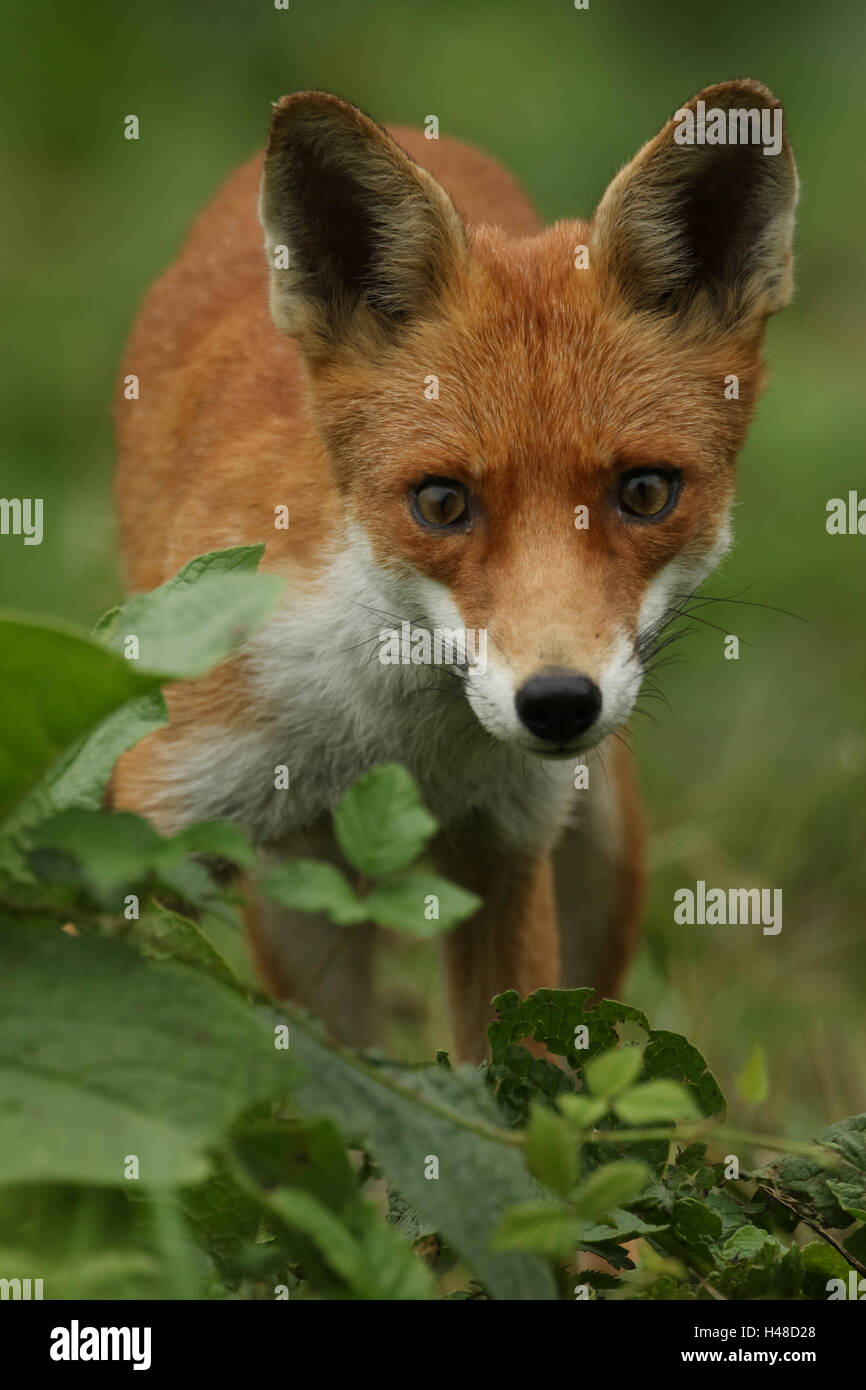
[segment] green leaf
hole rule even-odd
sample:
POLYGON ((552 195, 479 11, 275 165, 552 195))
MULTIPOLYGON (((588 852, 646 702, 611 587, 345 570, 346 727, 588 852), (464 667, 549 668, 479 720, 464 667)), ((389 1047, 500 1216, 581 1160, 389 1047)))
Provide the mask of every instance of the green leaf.
POLYGON ((544 1105, 536 1103, 532 1107, 524 1144, 525 1159, 530 1172, 541 1182, 557 1193, 564 1196, 571 1191, 577 1179, 577 1147, 573 1129, 557 1112, 544 1105))
POLYGON ((499 1018, 487 1028, 494 1068, 506 1062, 510 1048, 524 1038, 531 1038, 544 1044, 550 1052, 567 1057, 573 1067, 583 1066, 587 1061, 601 1053, 617 1046, 619 1038, 615 1028, 623 1022, 636 1023, 649 1032, 648 1020, 640 1010, 607 999, 594 1004, 595 990, 587 988, 562 990, 540 989, 523 999, 514 991, 509 991, 493 999, 499 1018), (589 1036, 588 1048, 578 1050, 575 1045, 575 1031, 585 1027, 589 1036))
POLYGON ((687 1245, 693 1246, 716 1243, 722 1233, 722 1220, 719 1214, 696 1197, 684 1197, 675 1202, 673 1210, 673 1223, 675 1235, 687 1245))
POLYGON ((644 1075, 646 1079, 669 1078, 682 1084, 693 1098, 702 1117, 723 1116, 726 1110, 724 1097, 702 1054, 681 1035, 664 1030, 651 1030, 649 1043, 644 1052, 644 1075))
MULTIPOLYGON (((498 1101, 511 1122, 521 1122, 527 1114, 530 1101, 539 1094, 554 1097, 571 1086, 559 1067, 542 1059, 528 1057, 527 1048, 518 1045, 521 1039, 531 1038, 544 1044, 550 1052, 566 1057, 572 1070, 585 1080, 592 1060, 615 1049, 632 1054, 640 1049, 621 1046, 618 1029, 638 1027, 650 1039, 643 1051, 643 1075, 646 1080, 668 1077, 685 1085, 704 1117, 724 1112, 724 1099, 701 1054, 679 1035, 651 1028, 643 1012, 613 1000, 594 1001, 594 990, 587 988, 573 990, 539 990, 523 1000, 512 990, 494 999, 499 1018, 488 1029, 491 1051, 490 1076, 496 1085, 498 1101)), ((641 1155, 663 1165, 667 1150, 664 1142, 641 1155)), ((635 1066, 634 1056, 629 1056, 625 1066, 635 1066)), ((604 1063, 618 1068, 619 1063, 604 1063)))
POLYGON ((568 1208, 550 1204, 528 1204, 511 1208, 506 1212, 499 1228, 494 1235, 492 1245, 495 1250, 519 1250, 531 1252, 553 1259, 564 1259, 574 1252, 577 1244, 578 1226, 573 1214, 568 1208))
POLYGON ((642 1064, 642 1049, 632 1046, 610 1050, 587 1063, 585 1071, 586 1084, 594 1095, 607 1099, 613 1098, 632 1084, 640 1072, 642 1064))
POLYGON ((735 1079, 738 1093, 743 1100, 753 1106, 759 1105, 766 1099, 769 1092, 769 1079, 766 1055, 759 1041, 755 1038, 748 1060, 735 1079))
POLYGON ((574 1131, 567 1122, 547 1105, 534 1104, 530 1112, 530 1123, 525 1134, 523 1151, 527 1167, 535 1177, 562 1197, 571 1191, 577 1179, 577 1144, 574 1137, 574 1131))
POLYGON ((414 780, 406 769, 396 764, 383 764, 373 768, 356 781, 341 798, 334 816, 334 827, 339 844, 348 861, 364 875, 374 878, 401 870, 415 860, 437 829, 436 822, 423 806, 414 780))
POLYGON ((155 688, 156 678, 132 667, 81 630, 58 622, 10 615, 0 619, 0 724, 8 732, 0 753, 0 815, 4 815, 45 774, 67 748, 117 708, 155 688))
POLYGON ((629 1159, 600 1166, 586 1178, 573 1197, 573 1208, 576 1216, 582 1220, 596 1219, 615 1208, 625 1206, 643 1191, 649 1178, 649 1170, 645 1164, 629 1159))
POLYGON ((105 813, 74 808, 64 811, 38 827, 33 838, 35 845, 62 852, 76 861, 81 867, 85 880, 100 893, 138 880, 148 872, 159 850, 160 838, 149 822, 130 812, 105 813))
POLYGON ((105 788, 117 759, 138 741, 167 722, 167 711, 161 691, 155 689, 129 701, 104 719, 88 734, 77 740, 39 782, 18 803, 0 828, 0 876, 16 884, 33 883, 33 876, 27 864, 26 853, 31 846, 33 828, 65 808, 76 807, 97 810, 102 802, 105 788))
POLYGON ((585 1094, 566 1093, 557 1097, 556 1102, 558 1108, 570 1124, 579 1131, 590 1131, 600 1118, 608 1112, 607 1100, 591 1097, 585 1094))
POLYGON ((138 922, 130 923, 128 935, 142 954, 155 961, 178 960, 197 967, 236 989, 245 987, 246 981, 242 980, 234 966, 214 945, 201 921, 196 921, 154 903, 146 909, 138 922))
POLYGON ((65 873, 70 880, 78 876, 101 904, 117 913, 124 890, 154 880, 153 886, 167 887, 187 903, 198 904, 214 899, 213 910, 218 911, 217 888, 206 866, 188 857, 193 854, 215 855, 246 867, 256 863, 255 852, 240 828, 228 822, 207 822, 195 825, 175 836, 161 837, 146 820, 130 812, 109 813, 73 807, 40 824, 31 837, 37 852, 30 860, 40 869, 39 847, 66 855, 72 863, 65 873))
POLYGON ((336 924, 345 925, 364 921, 367 915, 364 905, 356 896, 343 874, 332 865, 314 860, 289 860, 267 874, 257 883, 260 890, 283 907, 306 912, 325 912, 336 924))
POLYGON ((142 1186, 199 1181, 208 1171, 205 1152, 241 1110, 255 1102, 284 1095, 297 1071, 285 1052, 275 1049, 271 1023, 223 986, 178 964, 154 965, 119 943, 98 937, 77 937, 5 922, 0 925, 0 1102, 0 1181, 59 1181, 123 1185, 125 1156, 138 1156, 142 1186))
POLYGON ((583 1225, 580 1235, 581 1248, 588 1243, 599 1244, 608 1241, 622 1242, 657 1233, 669 1228, 667 1224, 648 1223, 635 1213, 619 1207, 612 1207, 597 1224, 583 1225))
POLYGON ((780 1245, 777 1239, 764 1229, 750 1225, 745 1225, 728 1239, 722 1249, 722 1255, 727 1259, 753 1260, 764 1248, 780 1249, 780 1245))
MULTIPOLYGON (((59 621, 13 614, 0 617, 0 723, 14 733, 0 752, 0 816, 4 816, 71 746, 126 703, 156 690, 161 680, 200 675, 242 643, 273 606, 284 586, 275 576, 253 574, 264 547, 256 546, 217 552, 195 558, 172 579, 151 594, 138 595, 100 620, 96 636, 59 621), (126 660, 123 639, 131 632, 140 639, 140 660, 126 660)), ((87 752, 80 747, 57 768, 57 776, 83 775, 89 789, 86 799, 73 795, 71 786, 63 797, 50 798, 50 780, 42 792, 50 801, 47 811, 74 804, 91 804, 93 777, 105 781, 105 752, 96 740, 87 752), (102 751, 103 758, 91 774, 89 757, 102 751)), ((139 738, 164 721, 164 707, 156 696, 157 704, 142 705, 104 732, 103 739, 116 749, 115 758, 135 741, 134 725, 139 738)), ((39 816, 28 812, 17 831, 34 824, 39 816)))
POLYGON ((823 1240, 817 1240, 805 1244, 799 1248, 807 1284, 812 1283, 812 1275, 816 1286, 809 1296, 826 1298, 826 1281, 835 1278, 840 1278, 847 1284, 851 1266, 838 1251, 823 1240))
POLYGON ((291 1010, 293 1054, 308 1067, 308 1076, 294 1092, 306 1110, 332 1115, 345 1135, 364 1140, 401 1196, 460 1256, 482 1282, 490 1297, 498 1299, 555 1299, 555 1288, 549 1270, 533 1257, 515 1252, 491 1252, 490 1241, 507 1207, 532 1201, 536 1191, 518 1149, 470 1126, 497 1126, 496 1108, 482 1077, 473 1069, 450 1070, 436 1066, 421 1070, 384 1066, 377 1068, 321 1041, 313 1025, 299 1011, 291 1010), (428 1157, 439 1158, 439 1176, 435 1179, 425 1177, 428 1157))
MULTIPOLYGON (((135 596, 122 607, 106 640, 106 645, 126 658, 128 637, 136 637, 139 655, 126 663, 141 672, 156 673, 165 680, 188 679, 202 675, 244 643, 276 604, 285 586, 277 576, 240 571, 229 573, 220 565, 209 564, 198 572, 195 579, 180 580, 186 570, 153 592, 135 596)), ((198 564, 212 557, 200 557, 198 564)))
POLYGON ((172 844, 185 852, 211 855, 244 868, 253 868, 257 862, 257 855, 247 835, 237 824, 224 820, 195 823, 171 839, 172 844))
POLYGON ((692 1095, 678 1082, 663 1077, 634 1087, 626 1091, 615 1100, 614 1108, 618 1116, 628 1124, 638 1126, 701 1119, 701 1112, 692 1095))
POLYGON ((356 1179, 333 1122, 320 1118, 293 1123, 288 1129, 273 1126, 246 1134, 241 1132, 235 1141, 248 1181, 255 1185, 247 1189, 279 1224, 302 1237, 301 1243, 289 1242, 289 1251, 296 1253, 307 1273, 311 1270, 308 1241, 340 1280, 360 1299, 412 1300, 432 1297, 432 1277, 402 1235, 385 1221, 373 1205, 358 1195, 356 1179))
POLYGON ((834 1124, 820 1134, 814 1142, 826 1150, 826 1161, 808 1156, 788 1156, 752 1174, 795 1207, 801 1214, 824 1227, 844 1229, 866 1204, 866 1114, 860 1114, 834 1124))
POLYGON ((434 874, 417 873, 392 882, 377 884, 364 899, 366 915, 380 926, 400 930, 419 938, 428 939, 452 928, 475 912, 481 905, 481 898, 434 874), (437 917, 427 917, 428 901, 431 897, 436 899, 437 917))

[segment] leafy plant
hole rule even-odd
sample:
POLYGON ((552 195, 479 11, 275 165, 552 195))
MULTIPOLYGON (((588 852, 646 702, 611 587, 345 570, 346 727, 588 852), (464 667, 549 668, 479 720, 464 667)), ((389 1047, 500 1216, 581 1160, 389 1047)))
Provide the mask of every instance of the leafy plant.
MULTIPOLYGON (((276 582, 255 573, 261 549, 245 547, 196 559, 168 584, 107 616, 94 635, 18 615, 0 621, 0 687, 8 746, 0 763, 0 1276, 43 1278, 46 1298, 555 1299, 826 1298, 829 1281, 863 1273, 866 1256, 866 1115, 842 1121, 806 1145, 728 1127, 723 1097, 701 1054, 680 1035, 652 1028, 642 1011, 581 989, 499 997, 488 1065, 453 1068, 444 1052, 430 1066, 413 1066, 336 1046, 306 1011, 267 1000, 252 974, 239 930, 237 887, 228 886, 221 865, 257 876, 260 889, 296 911, 324 912, 348 931, 363 920, 421 937, 447 930, 476 910, 478 899, 435 875, 424 858, 437 827, 406 770, 375 767, 346 792, 333 819, 344 868, 302 859, 265 871, 240 827, 217 821, 163 837, 141 817, 101 810, 103 790, 117 756, 166 719, 160 685, 196 674, 229 655, 276 600, 276 582), (783 1157, 753 1168, 748 1159, 768 1149, 783 1157), (546 1059, 531 1055, 526 1039, 544 1044, 546 1059)), ((762 1064, 753 1062, 742 1088, 748 1100, 765 1086, 762 1064)))

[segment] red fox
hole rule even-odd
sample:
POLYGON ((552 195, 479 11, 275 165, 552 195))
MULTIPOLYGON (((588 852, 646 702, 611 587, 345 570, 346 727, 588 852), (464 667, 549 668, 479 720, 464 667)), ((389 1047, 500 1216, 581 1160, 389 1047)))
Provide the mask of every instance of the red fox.
MULTIPOLYGON (((728 549, 736 463, 762 383, 761 342, 765 319, 790 301, 797 176, 777 99, 758 82, 734 81, 707 88, 678 112, 612 181, 592 220, 542 226, 526 194, 498 163, 464 144, 403 128, 388 132, 348 103, 323 92, 294 93, 275 104, 266 152, 236 172, 197 221, 179 258, 148 294, 122 367, 140 379, 140 400, 120 402, 117 494, 127 579, 135 591, 157 586, 197 553, 265 540, 264 568, 289 579, 285 600, 239 654, 205 678, 169 689, 170 722, 119 761, 113 803, 145 814, 166 832, 203 818, 233 817, 272 853, 338 859, 328 826, 337 799, 362 772, 381 761, 406 765, 440 824, 435 867, 484 899, 482 909, 443 940, 455 1048, 463 1059, 481 1058, 494 994, 568 985, 614 992, 636 939, 643 887, 641 822, 632 771, 616 735, 634 709, 649 654, 672 615, 728 549), (383 629, 483 632, 485 656, 435 667, 376 659, 383 629), (275 766, 290 768, 290 791, 274 790, 275 766), (275 510, 288 507, 289 529, 275 529, 275 510)), ((249 931, 262 972, 277 995, 304 997, 336 930, 325 920, 259 903, 249 910, 249 931)), ((322 979, 313 1005, 342 1036, 364 1042, 372 1035, 370 936, 362 928, 322 979)))

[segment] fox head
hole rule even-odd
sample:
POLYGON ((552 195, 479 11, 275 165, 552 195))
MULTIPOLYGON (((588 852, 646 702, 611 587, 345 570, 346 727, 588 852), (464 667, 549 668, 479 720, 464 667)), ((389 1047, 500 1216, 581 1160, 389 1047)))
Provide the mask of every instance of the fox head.
POLYGON ((351 521, 415 624, 487 632, 487 660, 460 667, 469 704, 488 733, 545 757, 571 756, 598 743, 627 719, 640 688, 646 658, 664 623, 726 552, 736 463, 762 382, 760 348, 765 320, 791 299, 796 169, 784 130, 773 153, 760 143, 684 142, 683 126, 704 105, 744 132, 751 110, 782 118, 778 100, 762 85, 740 80, 707 88, 677 113, 612 181, 591 222, 562 221, 533 236, 513 239, 494 226, 467 226, 443 188, 382 129, 355 108, 325 93, 297 94, 277 103, 265 160, 260 209, 271 267, 271 314, 280 330, 297 338, 307 367, 313 411, 351 521))

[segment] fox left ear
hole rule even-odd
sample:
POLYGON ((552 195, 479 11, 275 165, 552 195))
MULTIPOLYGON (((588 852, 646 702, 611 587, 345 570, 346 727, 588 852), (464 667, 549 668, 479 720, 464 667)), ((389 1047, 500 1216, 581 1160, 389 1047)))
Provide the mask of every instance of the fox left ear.
POLYGON ((299 339, 308 357, 321 360, 342 343, 360 335, 393 337, 400 327, 429 308, 466 248, 463 225, 446 192, 381 128, 352 105, 324 92, 305 92, 283 98, 274 108, 261 185, 260 212, 271 269, 271 312, 278 329, 299 339))
POLYGON ((793 292, 792 240, 798 180, 780 103, 765 86, 751 81, 733 81, 706 88, 681 109, 614 179, 598 207, 591 233, 591 261, 633 310, 676 316, 704 332, 758 330, 767 316, 786 306, 793 292))

